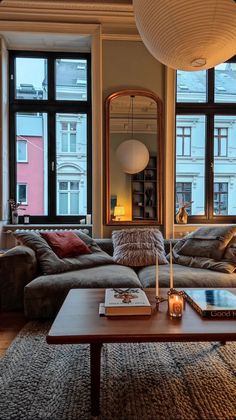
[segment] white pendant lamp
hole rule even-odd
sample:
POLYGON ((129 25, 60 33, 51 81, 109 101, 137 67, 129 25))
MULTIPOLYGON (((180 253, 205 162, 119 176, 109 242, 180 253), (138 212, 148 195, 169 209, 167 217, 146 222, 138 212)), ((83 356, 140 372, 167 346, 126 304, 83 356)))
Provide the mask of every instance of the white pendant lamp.
POLYGON ((133 110, 134 104, 133 104, 135 96, 131 94, 130 98, 131 102, 131 139, 125 141, 121 143, 118 147, 116 151, 116 155, 120 163, 122 170, 126 173, 132 174, 137 173, 143 170, 147 166, 149 159, 149 152, 146 146, 140 141, 133 138, 133 120, 134 116, 133 115, 134 111, 133 110))
POLYGON ((133 0, 133 4, 137 28, 146 47, 155 58, 162 63, 174 69, 192 71, 208 69, 224 62, 231 57, 236 54, 236 2, 231 0, 146 0, 133 0))
POLYGON ((118 147, 116 151, 116 155, 119 161, 123 171, 126 173, 131 174, 137 173, 141 171, 147 166, 149 159, 149 152, 147 148, 143 143, 138 140, 134 139, 130 139, 121 143, 118 147))

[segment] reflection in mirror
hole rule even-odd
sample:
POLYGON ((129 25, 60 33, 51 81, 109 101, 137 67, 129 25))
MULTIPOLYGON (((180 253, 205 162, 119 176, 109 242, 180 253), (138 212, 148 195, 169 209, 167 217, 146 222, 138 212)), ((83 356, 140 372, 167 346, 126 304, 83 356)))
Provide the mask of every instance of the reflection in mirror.
POLYGON ((126 90, 110 95, 106 101, 106 224, 154 224, 161 223, 161 183, 160 176, 161 172, 160 151, 161 119, 161 100, 149 91, 142 91, 126 90))

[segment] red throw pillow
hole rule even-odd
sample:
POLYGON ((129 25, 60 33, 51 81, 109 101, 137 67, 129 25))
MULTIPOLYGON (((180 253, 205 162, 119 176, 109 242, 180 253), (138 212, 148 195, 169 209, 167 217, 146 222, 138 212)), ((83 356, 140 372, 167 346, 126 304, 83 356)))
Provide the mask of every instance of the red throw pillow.
POLYGON ((83 254, 91 254, 91 251, 85 243, 85 242, 80 239, 75 233, 71 232, 49 232, 45 233, 41 233, 41 235, 47 242, 52 249, 56 254, 59 258, 74 257, 83 254))

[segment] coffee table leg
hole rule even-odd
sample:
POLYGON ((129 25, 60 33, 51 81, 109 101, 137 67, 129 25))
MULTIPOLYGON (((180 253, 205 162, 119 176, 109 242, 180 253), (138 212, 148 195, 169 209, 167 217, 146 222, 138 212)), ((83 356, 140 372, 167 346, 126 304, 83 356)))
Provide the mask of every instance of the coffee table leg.
POLYGON ((101 357, 101 352, 102 344, 100 343, 91 343, 90 346, 90 362, 91 384, 91 414, 94 416, 98 416, 99 414, 100 409, 99 405, 100 395, 100 379, 101 357))

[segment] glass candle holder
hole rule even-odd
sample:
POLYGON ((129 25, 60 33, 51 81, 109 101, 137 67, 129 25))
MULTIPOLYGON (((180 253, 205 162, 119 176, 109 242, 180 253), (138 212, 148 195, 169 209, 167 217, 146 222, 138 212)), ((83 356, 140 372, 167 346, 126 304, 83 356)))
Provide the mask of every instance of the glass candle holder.
POLYGON ((169 316, 173 318, 181 318, 183 313, 184 305, 184 300, 183 293, 181 292, 179 292, 173 289, 171 289, 168 293, 168 308, 169 316))

